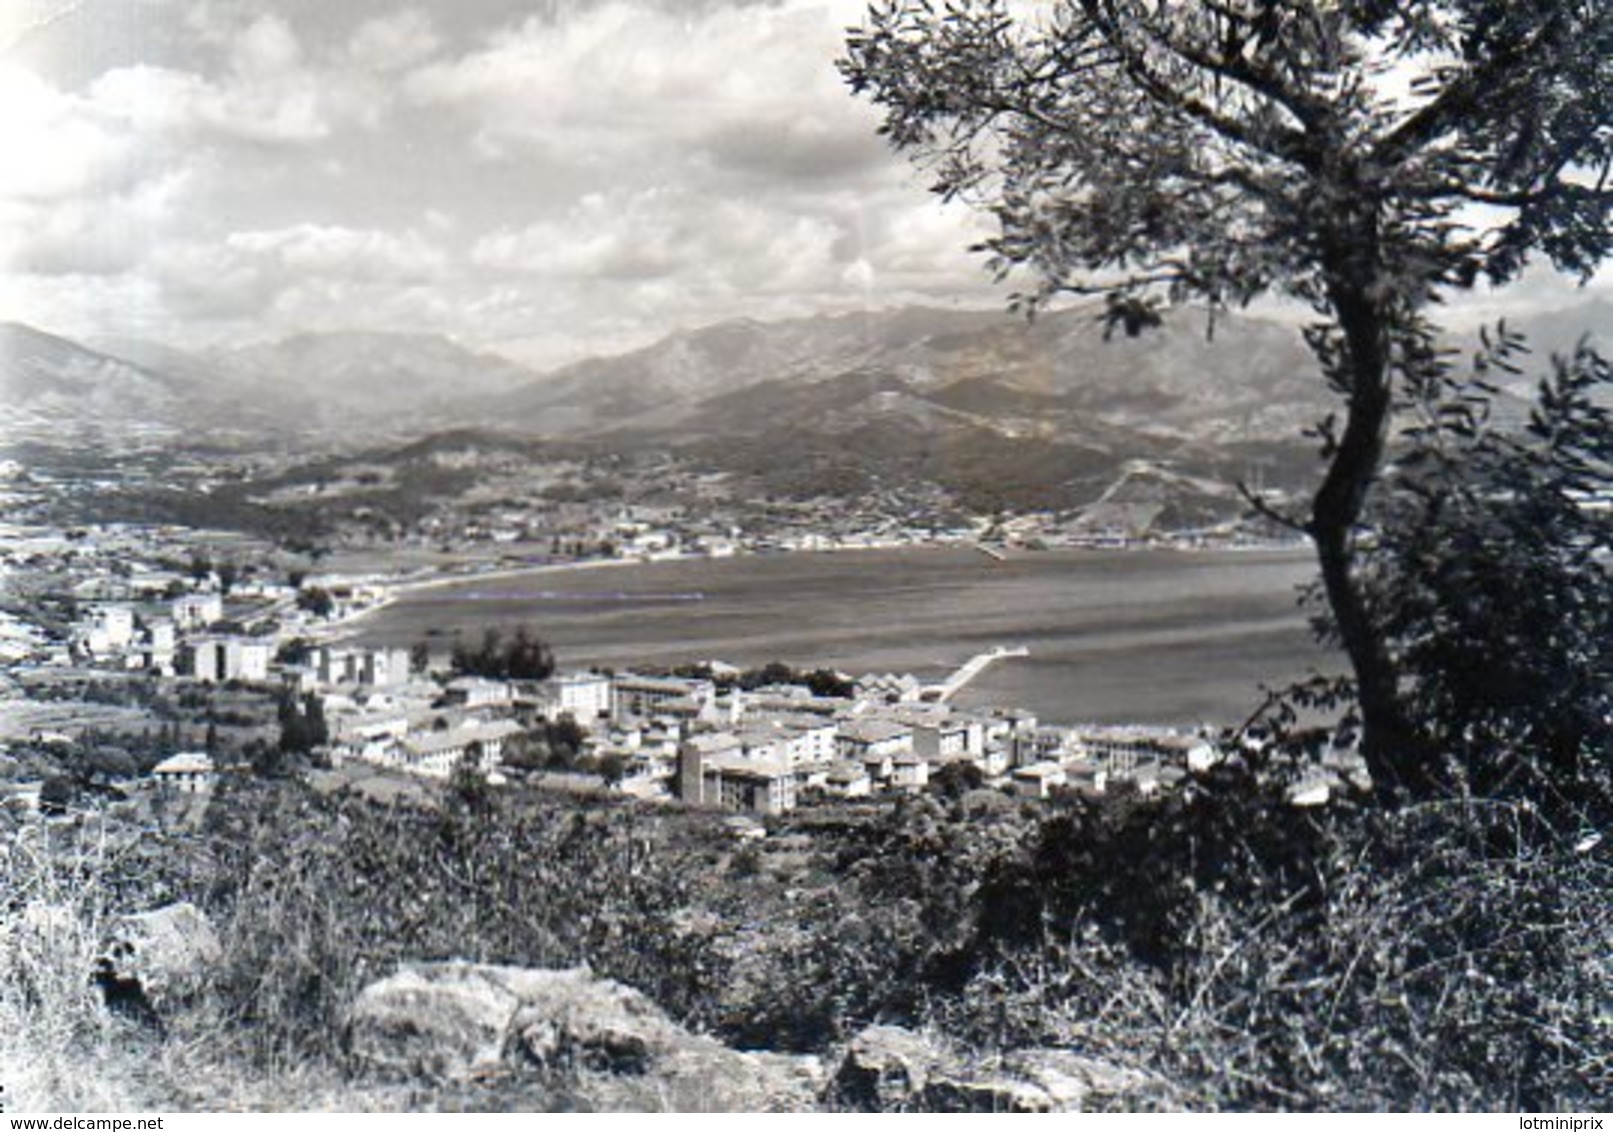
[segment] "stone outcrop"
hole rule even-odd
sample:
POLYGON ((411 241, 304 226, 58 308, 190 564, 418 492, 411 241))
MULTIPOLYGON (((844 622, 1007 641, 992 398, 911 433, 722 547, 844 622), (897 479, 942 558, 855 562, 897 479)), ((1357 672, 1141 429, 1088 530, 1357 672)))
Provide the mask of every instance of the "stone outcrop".
POLYGON ((223 954, 217 933, 204 913, 190 903, 178 903, 145 912, 123 916, 114 921, 94 975, 110 1004, 142 1017, 162 1018, 200 991, 223 954))
POLYGON ((816 1057, 734 1050, 711 1038, 689 1032, 638 991, 580 968, 550 970, 453 962, 410 963, 364 989, 351 1007, 347 1027, 348 1046, 355 1070, 372 1077, 468 1088, 547 1084, 567 1107, 628 1111, 798 1111, 825 1107, 880 1111, 1007 1112, 1071 1112, 1093 1108, 1173 1108, 1173 1095, 1162 1081, 1146 1073, 1068 1049, 1023 1049, 987 1057, 962 1053, 926 1034, 893 1025, 869 1026, 849 1041, 831 1079, 816 1057))
POLYGON ((953 1061, 946 1051, 922 1035, 898 1026, 874 1025, 864 1029, 851 1040, 835 1075, 833 1085, 835 1099, 840 1103, 860 1110, 883 1111, 909 1107, 922 1095, 935 1076, 948 1070, 953 1061))
POLYGON ((1031 1048, 985 1058, 964 1056, 923 1035, 901 1027, 878 1024, 862 1031, 851 1040, 833 1079, 831 1097, 838 1105, 873 1111, 907 1110, 953 1112, 1067 1112, 1109 1108, 1172 1108, 1174 1096, 1164 1082, 1148 1074, 1071 1050, 1031 1048))
POLYGON ((550 970, 447 962, 405 964, 394 974, 363 989, 350 1011, 347 1034, 349 1052, 358 1071, 381 1076, 449 1082, 528 1074, 564 1077, 574 1102, 620 1110, 782 1111, 813 1107, 823 1086, 823 1070, 816 1058, 738 1051, 682 1028, 640 992, 580 969, 550 970))

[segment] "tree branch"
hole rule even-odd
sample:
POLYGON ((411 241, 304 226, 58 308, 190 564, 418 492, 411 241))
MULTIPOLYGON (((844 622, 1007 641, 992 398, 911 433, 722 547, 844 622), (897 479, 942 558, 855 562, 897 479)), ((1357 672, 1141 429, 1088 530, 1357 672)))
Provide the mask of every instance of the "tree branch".
POLYGON ((1262 496, 1240 479, 1236 484, 1237 490, 1244 499, 1257 514, 1289 530, 1309 536, 1311 532, 1310 524, 1274 507, 1262 496))

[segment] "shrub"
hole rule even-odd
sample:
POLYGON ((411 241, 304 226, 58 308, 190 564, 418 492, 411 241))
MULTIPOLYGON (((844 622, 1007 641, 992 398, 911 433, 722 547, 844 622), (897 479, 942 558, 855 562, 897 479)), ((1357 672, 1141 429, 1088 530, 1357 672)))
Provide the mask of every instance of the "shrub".
POLYGON ((1556 813, 1600 827, 1613 812, 1613 682, 1613 513, 1598 504, 1613 496, 1613 366, 1587 347, 1552 362, 1522 430, 1495 420, 1498 392, 1490 377, 1520 372, 1513 359, 1524 347, 1504 330, 1479 358, 1474 374, 1459 379, 1437 369, 1422 392, 1423 421, 1384 487, 1375 545, 1365 556, 1369 603, 1402 671, 1405 698, 1435 762, 1433 781, 1482 797, 1528 798, 1556 813))
POLYGON ((122 1052, 128 1026, 109 1014, 91 977, 113 912, 112 849, 104 836, 65 827, 37 826, 18 830, 0 843, 0 890, 7 898, 0 906, 0 1066, 4 1067, 5 1100, 11 1111, 114 1111, 148 1107, 137 1094, 135 1059, 122 1052))

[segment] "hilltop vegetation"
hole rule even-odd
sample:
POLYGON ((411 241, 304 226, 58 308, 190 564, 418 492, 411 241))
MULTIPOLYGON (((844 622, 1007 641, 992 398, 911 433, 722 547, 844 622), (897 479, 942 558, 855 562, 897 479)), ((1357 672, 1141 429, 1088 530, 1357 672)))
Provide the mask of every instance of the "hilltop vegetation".
MULTIPOLYGON (((435 804, 381 804, 350 796, 324 797, 295 782, 240 781, 214 798, 200 832, 147 843, 113 825, 114 852, 84 864, 85 831, 52 828, 53 858, 93 891, 98 917, 180 898, 196 902, 217 922, 224 953, 201 995, 168 1016, 165 1032, 114 1019, 96 1001, 61 989, 81 1030, 52 1055, 74 1065, 102 1040, 146 1050, 154 1066, 187 1056, 191 1081, 144 1075, 145 1105, 333 1104, 565 1107, 576 1083, 537 1074, 436 1094, 424 1078, 402 1095, 373 1092, 346 1059, 345 1020, 358 991, 405 960, 452 958, 544 968, 582 964, 644 991, 686 1025, 744 1047, 835 1055, 866 1024, 899 1024, 976 1058, 1022 1047, 1067 1047, 1168 1080, 1176 1103, 1193 1107, 1586 1109, 1606 1095, 1612 914, 1605 899, 1608 863, 1516 807, 1453 804, 1393 814, 1347 807, 1316 814, 1277 806, 1239 771, 1223 771, 1160 810, 1125 795, 1044 809, 981 790, 881 807, 830 808, 775 822, 763 843, 738 843, 702 815, 613 801, 451 794, 435 804)), ((10 988, 49 976, 65 987, 85 951, 20 951, 13 932, 3 956, 10 988)), ((5 862, 14 891, 40 895, 40 857, 19 856, 17 840, 5 862)), ((26 1021, 37 1005, 6 991, 7 1020, 26 1021)), ((71 1105, 72 1097, 41 1085, 28 1106, 71 1105)))

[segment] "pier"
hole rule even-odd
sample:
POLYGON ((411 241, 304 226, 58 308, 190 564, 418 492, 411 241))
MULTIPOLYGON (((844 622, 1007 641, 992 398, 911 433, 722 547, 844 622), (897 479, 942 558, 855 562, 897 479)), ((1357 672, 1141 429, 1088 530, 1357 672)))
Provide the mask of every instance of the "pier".
POLYGON ((995 661, 1007 659, 1028 657, 1028 649, 1022 646, 1014 647, 999 646, 988 652, 973 656, 945 681, 924 689, 923 698, 933 702, 945 702, 962 689, 995 661))

